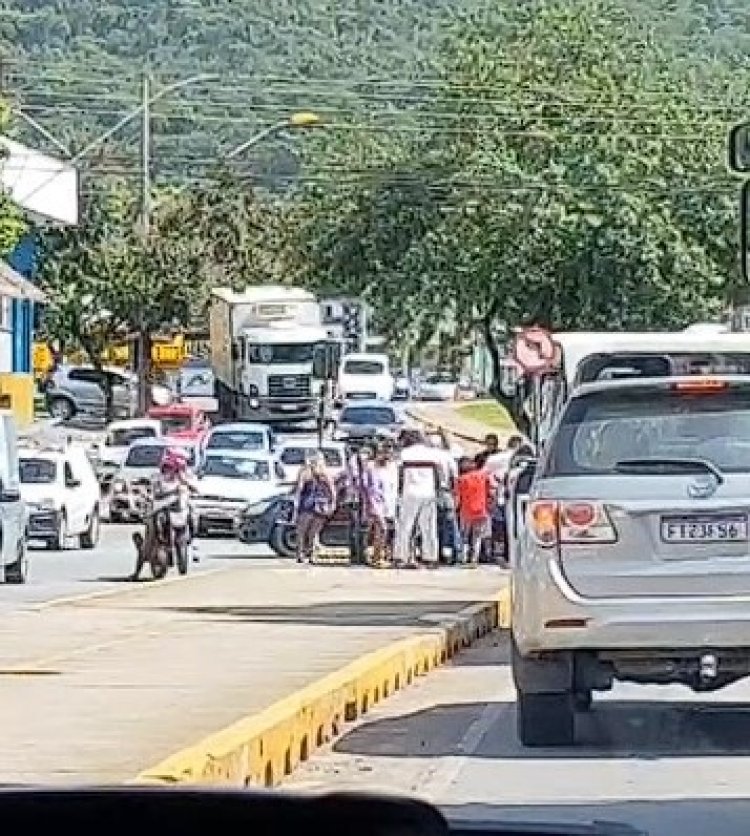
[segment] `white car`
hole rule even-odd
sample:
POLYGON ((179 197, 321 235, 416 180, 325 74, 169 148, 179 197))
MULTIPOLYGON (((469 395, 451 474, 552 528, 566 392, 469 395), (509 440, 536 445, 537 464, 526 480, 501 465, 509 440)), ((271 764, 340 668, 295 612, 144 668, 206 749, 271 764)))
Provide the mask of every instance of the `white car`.
POLYGON ((389 357, 384 354, 350 354, 343 357, 338 377, 338 394, 340 399, 344 401, 357 399, 390 401, 394 394, 394 379, 390 371, 389 357))
POLYGON ((198 494, 191 499, 191 514, 195 536, 202 536, 214 532, 234 534, 239 516, 246 506, 277 495, 285 479, 283 469, 276 458, 268 453, 238 450, 208 451, 205 455, 196 482, 198 494))
POLYGON ((28 508, 27 535, 30 541, 43 541, 49 549, 61 550, 74 543, 85 549, 92 549, 97 545, 100 534, 100 495, 99 484, 84 447, 80 445, 71 445, 59 449, 48 447, 24 447, 19 450, 19 463, 21 495, 28 508))
POLYGON ((418 396, 420 400, 427 401, 453 401, 458 399, 459 383, 457 379, 452 375, 448 373, 435 373, 428 376, 420 382, 418 389, 418 396))
POLYGON ((108 426, 104 438, 99 446, 99 463, 103 466, 121 466, 132 443, 140 439, 149 439, 162 437, 162 425, 159 420, 147 418, 140 419, 131 419, 111 422, 108 426))
POLYGON ((316 440, 294 440, 283 445, 279 452, 279 461, 284 471, 284 484, 292 485, 297 483, 299 473, 306 461, 318 452, 323 454, 328 472, 332 478, 336 478, 345 468, 346 460, 346 446, 342 443, 326 441, 319 449, 316 440))
POLYGON ((217 451, 236 451, 273 453, 275 444, 273 430, 268 425, 251 422, 232 422, 218 425, 209 431, 205 438, 203 446, 204 452, 217 451))
POLYGON ((162 458, 167 449, 179 449, 185 453, 189 468, 196 468, 198 461, 198 449, 195 441, 162 437, 136 440, 129 448, 122 465, 113 477, 108 499, 109 505, 109 518, 111 522, 121 522, 129 520, 141 520, 145 495, 150 489, 151 482, 159 472, 162 458))

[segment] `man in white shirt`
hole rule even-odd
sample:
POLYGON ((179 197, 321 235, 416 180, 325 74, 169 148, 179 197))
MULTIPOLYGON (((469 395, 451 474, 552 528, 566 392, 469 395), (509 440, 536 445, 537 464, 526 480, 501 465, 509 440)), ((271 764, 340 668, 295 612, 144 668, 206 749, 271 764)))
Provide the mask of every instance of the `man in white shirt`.
POLYGON ((417 526, 421 537, 421 556, 424 563, 431 566, 437 566, 439 557, 437 518, 438 493, 449 486, 451 481, 451 470, 447 463, 445 453, 427 444, 419 430, 405 430, 401 438, 401 460, 399 468, 400 506, 397 515, 394 554, 396 562, 411 567, 416 566, 411 547, 413 531, 417 526))

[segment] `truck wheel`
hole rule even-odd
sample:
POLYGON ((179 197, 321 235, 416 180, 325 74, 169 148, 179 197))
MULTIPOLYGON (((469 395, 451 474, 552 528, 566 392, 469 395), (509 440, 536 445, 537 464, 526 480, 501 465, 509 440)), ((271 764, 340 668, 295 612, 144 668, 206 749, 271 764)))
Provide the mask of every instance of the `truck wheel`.
POLYGON ((519 692, 517 696, 517 727, 519 739, 523 746, 532 747, 555 746, 571 746, 575 740, 575 708, 574 697, 571 692, 540 694, 519 692))

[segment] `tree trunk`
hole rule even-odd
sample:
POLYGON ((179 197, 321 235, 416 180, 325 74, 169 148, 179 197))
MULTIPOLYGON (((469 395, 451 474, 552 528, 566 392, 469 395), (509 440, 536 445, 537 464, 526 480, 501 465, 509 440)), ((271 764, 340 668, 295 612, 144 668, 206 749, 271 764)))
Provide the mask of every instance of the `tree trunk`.
POLYGON ((101 351, 96 341, 94 341, 81 334, 80 339, 81 346, 88 356, 94 368, 98 374, 98 382, 103 394, 104 402, 104 417, 105 423, 111 422, 114 418, 114 398, 112 381, 109 375, 104 371, 101 359, 101 351))
POLYGON ((502 391, 502 382, 503 372, 502 357, 493 330, 493 325, 497 310, 494 304, 481 321, 480 328, 485 345, 490 356, 492 369, 492 380, 489 393, 506 409, 521 432, 527 436, 530 428, 528 418, 523 407, 524 401, 528 393, 525 378, 521 379, 519 387, 514 396, 509 396, 502 391))

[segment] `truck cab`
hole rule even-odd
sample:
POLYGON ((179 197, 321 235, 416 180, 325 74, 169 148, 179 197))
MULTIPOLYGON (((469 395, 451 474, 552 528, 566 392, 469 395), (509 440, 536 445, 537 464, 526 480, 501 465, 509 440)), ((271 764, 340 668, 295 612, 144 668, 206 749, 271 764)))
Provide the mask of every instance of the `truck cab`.
POLYGON ((313 294, 298 288, 268 285, 248 288, 241 294, 225 288, 216 288, 212 293, 211 320, 211 356, 220 416, 224 421, 248 421, 283 424, 308 421, 317 418, 320 384, 314 377, 314 363, 319 347, 327 341, 328 335, 322 324, 319 302, 313 294))

